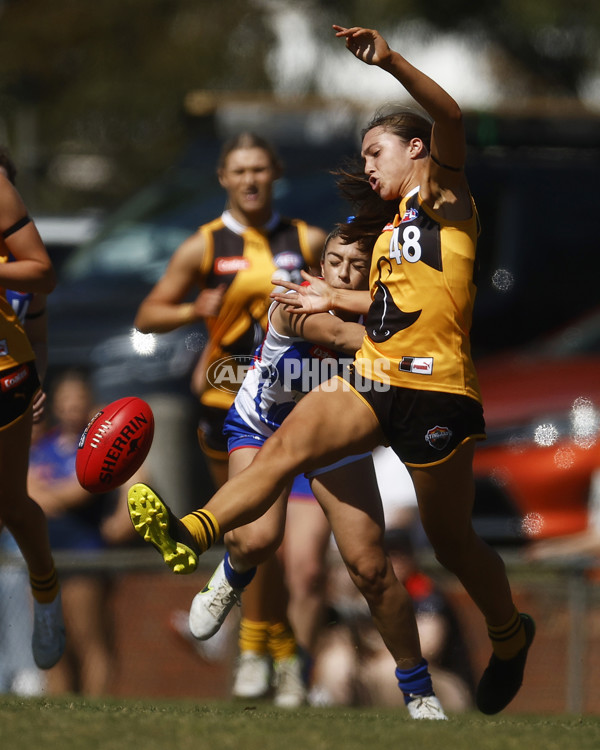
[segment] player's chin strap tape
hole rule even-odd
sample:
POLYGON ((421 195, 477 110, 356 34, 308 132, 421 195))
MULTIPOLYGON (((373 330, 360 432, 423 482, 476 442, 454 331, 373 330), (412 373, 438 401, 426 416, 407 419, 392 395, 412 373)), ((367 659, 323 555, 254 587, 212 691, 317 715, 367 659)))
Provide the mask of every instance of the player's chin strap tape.
POLYGON ((10 227, 2 232, 2 237, 5 239, 18 231, 32 221, 30 216, 26 215, 26 216, 19 220, 14 224, 10 227))

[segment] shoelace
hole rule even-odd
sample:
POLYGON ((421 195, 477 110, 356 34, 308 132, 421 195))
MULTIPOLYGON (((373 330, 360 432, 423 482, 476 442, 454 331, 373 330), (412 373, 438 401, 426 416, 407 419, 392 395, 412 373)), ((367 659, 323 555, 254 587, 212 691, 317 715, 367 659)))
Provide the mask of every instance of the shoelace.
POLYGON ((240 595, 224 580, 215 591, 214 589, 213 595, 209 598, 211 599, 207 606, 207 610, 218 619, 222 616, 224 609, 229 607, 232 603, 240 604, 240 595))
POLYGON ((417 704, 416 708, 422 712, 424 712, 433 717, 436 717, 440 715, 439 709, 429 701, 430 696, 425 696, 410 694, 411 699, 411 703, 415 703, 417 704))

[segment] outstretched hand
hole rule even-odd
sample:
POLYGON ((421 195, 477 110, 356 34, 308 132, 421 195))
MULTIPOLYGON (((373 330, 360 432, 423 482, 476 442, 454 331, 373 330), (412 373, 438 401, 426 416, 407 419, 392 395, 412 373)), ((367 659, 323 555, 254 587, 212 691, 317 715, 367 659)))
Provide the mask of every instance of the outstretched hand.
POLYGON ((358 59, 368 64, 373 65, 381 66, 387 62, 391 55, 391 50, 387 42, 376 30, 359 27, 347 28, 334 24, 333 28, 336 32, 336 37, 345 37, 347 49, 353 53, 358 59))
POLYGON ((277 286, 282 287, 294 293, 274 291, 270 294, 271 298, 284 305, 287 312, 299 314, 308 314, 328 311, 334 307, 334 290, 326 281, 302 271, 302 276, 309 284, 299 285, 286 280, 273 278, 272 283, 277 286))

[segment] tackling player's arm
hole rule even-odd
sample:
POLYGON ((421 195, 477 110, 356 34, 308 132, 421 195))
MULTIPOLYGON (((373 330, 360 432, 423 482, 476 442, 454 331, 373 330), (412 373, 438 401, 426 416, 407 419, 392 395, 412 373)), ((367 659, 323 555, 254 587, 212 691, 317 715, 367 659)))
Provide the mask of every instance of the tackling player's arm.
POLYGON ((197 232, 181 244, 172 257, 164 274, 141 304, 137 312, 134 323, 136 328, 143 333, 166 332, 197 321, 203 318, 217 315, 226 289, 223 285, 213 289, 202 289, 193 302, 185 301, 193 288, 201 288, 204 282, 200 270, 205 250, 204 239, 201 232, 197 232))
POLYGON ((294 314, 310 314, 337 310, 362 315, 367 313, 371 304, 370 292, 366 290, 342 289, 334 288, 322 279, 313 277, 302 271, 303 278, 310 283, 304 285, 300 285, 284 280, 274 278, 273 283, 295 293, 289 294, 285 292, 274 291, 270 294, 271 298, 285 305, 287 311, 294 314))
POLYGON ((285 310, 284 306, 280 304, 273 310, 272 321, 277 330, 288 336, 299 336, 310 342, 331 348, 347 354, 354 354, 361 346, 365 331, 364 326, 358 323, 345 321, 338 317, 327 312, 308 315, 295 315, 285 310))

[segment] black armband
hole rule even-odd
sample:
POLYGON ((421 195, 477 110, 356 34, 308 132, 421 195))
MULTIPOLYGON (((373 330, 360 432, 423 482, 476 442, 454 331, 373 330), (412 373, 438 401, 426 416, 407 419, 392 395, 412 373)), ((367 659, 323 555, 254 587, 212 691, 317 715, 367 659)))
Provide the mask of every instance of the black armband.
POLYGON ((31 320, 39 318, 45 314, 46 313, 46 309, 45 307, 40 310, 32 313, 28 313, 24 316, 26 320, 31 320))
POLYGON ((456 167, 447 165, 442 163, 430 152, 430 157, 435 164, 440 167, 447 170, 454 172, 462 172, 464 167, 456 167))
POLYGON ((10 227, 2 232, 3 239, 7 238, 25 226, 33 220, 27 215, 16 222, 10 227))

